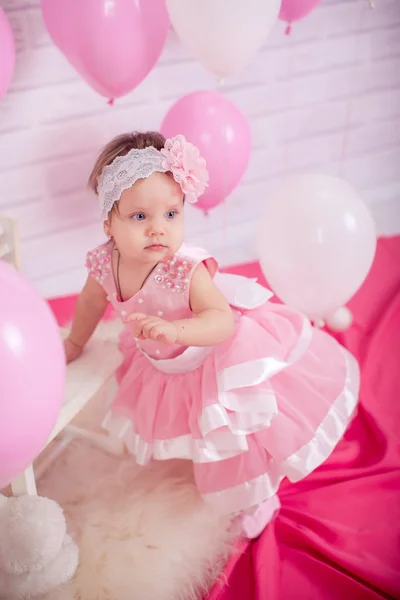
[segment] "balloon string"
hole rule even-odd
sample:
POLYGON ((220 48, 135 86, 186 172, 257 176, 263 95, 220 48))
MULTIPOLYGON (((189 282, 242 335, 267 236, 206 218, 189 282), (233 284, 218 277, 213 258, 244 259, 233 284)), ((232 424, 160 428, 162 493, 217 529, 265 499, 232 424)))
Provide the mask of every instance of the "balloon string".
POLYGON ((285 31, 285 35, 289 36, 290 34, 291 36, 292 30, 292 23, 288 23, 286 28, 285 31))
MULTIPOLYGON (((222 128, 223 136, 223 152, 221 148, 221 160, 222 182, 222 190, 223 196, 221 208, 222 213, 221 217, 222 236, 223 244, 226 245, 227 239, 227 205, 226 201, 227 197, 226 191, 228 187, 228 168, 227 145, 225 142, 225 135, 228 124, 228 116, 225 112, 222 114, 223 120, 223 124, 222 128)), ((217 78, 217 93, 222 94, 224 93, 225 79, 222 75, 217 78)))
POLYGON ((376 8, 376 6, 374 0, 368 0, 369 5, 370 9, 372 9, 376 8))
MULTIPOLYGON (((344 177, 345 175, 348 152, 348 146, 354 105, 354 98, 350 97, 347 102, 345 113, 345 121, 341 149, 341 155, 339 160, 338 177, 344 177)), ((361 39, 361 33, 365 10, 361 10, 360 16, 360 20, 354 43, 354 60, 357 59, 359 44, 361 39)))
MULTIPOLYGON (((292 169, 290 164, 291 160, 291 156, 289 151, 290 137, 291 130, 290 129, 290 119, 284 122, 282 129, 282 136, 281 141, 282 145, 281 174, 281 179, 286 178, 292 169)), ((293 43, 294 43, 294 37, 289 37, 287 43, 289 57, 288 64, 288 70, 287 77, 288 75, 289 97, 293 92, 293 76, 295 72, 295 68, 294 66, 296 62, 294 58, 295 54, 293 43)), ((291 23, 288 23, 287 29, 291 30, 291 23)), ((285 32, 287 36, 291 35, 289 30, 289 34, 285 32)))

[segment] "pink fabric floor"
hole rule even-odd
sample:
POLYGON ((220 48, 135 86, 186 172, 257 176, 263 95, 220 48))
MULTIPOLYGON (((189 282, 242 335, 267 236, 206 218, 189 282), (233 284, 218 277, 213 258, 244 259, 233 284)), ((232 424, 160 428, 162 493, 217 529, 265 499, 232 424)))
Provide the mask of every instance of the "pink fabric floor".
MULTIPOLYGON (((369 277, 350 305, 355 317, 353 328, 337 338, 356 355, 360 362, 362 372, 361 403, 358 415, 341 443, 328 461, 304 481, 294 484, 284 484, 280 491, 282 509, 276 521, 268 527, 259 539, 249 544, 243 544, 226 569, 227 583, 216 586, 206 600, 359 600, 400 599, 400 237, 380 239, 374 265, 369 277)), ((60 324, 64 324, 71 319, 76 298, 70 297, 49 301, 60 324)), ((253 263, 228 270, 262 279, 258 265, 253 263)))

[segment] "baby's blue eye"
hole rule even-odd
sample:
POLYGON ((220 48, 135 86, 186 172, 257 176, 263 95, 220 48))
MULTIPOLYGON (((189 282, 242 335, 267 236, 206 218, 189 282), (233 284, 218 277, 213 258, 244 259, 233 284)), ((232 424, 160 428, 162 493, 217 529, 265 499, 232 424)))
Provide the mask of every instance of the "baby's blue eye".
POLYGON ((173 210, 174 211, 168 211, 166 214, 167 219, 172 220, 170 219, 174 219, 177 214, 177 211, 173 210))
POLYGON ((144 213, 138 213, 134 215, 133 214, 132 218, 138 221, 140 221, 145 220, 146 216, 145 217, 144 213))

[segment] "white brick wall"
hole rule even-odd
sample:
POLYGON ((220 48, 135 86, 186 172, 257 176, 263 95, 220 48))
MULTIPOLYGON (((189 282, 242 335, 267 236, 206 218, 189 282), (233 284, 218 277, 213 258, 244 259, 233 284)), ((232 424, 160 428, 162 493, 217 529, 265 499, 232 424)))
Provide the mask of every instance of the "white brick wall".
MULTIPOLYGON (((315 169, 345 176, 356 186, 371 207, 381 234, 400 232, 400 0, 376 0, 377 8, 370 11, 367 0, 322 0, 320 7, 295 27, 290 39, 283 35, 284 26, 279 23, 263 50, 246 71, 227 81, 222 91, 240 106, 250 121, 254 139, 254 152, 243 183, 221 207, 206 217, 188 206, 188 238, 211 248, 223 264, 255 259, 254 234, 257 221, 270 192, 288 174, 298 170, 315 169)), ((46 34, 41 16, 39 0, 0 0, 10 18, 15 34, 18 51, 16 75, 10 91, 0 104, 0 211, 19 219, 24 272, 43 294, 51 296, 77 291, 86 277, 82 265, 86 251, 102 238, 96 203, 85 191, 85 183, 94 157, 102 144, 116 134, 131 129, 157 128, 169 105, 182 94, 199 89, 217 88, 217 84, 203 68, 189 57, 172 32, 159 64, 142 84, 127 97, 110 107, 77 76, 46 34)))

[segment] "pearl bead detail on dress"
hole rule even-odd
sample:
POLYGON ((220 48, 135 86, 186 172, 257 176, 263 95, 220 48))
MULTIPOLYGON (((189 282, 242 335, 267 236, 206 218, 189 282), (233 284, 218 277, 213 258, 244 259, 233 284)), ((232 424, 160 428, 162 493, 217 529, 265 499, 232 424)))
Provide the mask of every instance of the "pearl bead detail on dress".
POLYGON ((162 286, 163 289, 168 289, 172 292, 182 293, 188 288, 189 280, 189 275, 195 264, 194 262, 175 256, 175 257, 165 257, 156 270, 154 278, 156 283, 162 286))
POLYGON ((103 245, 89 252, 86 257, 86 267, 91 275, 98 283, 103 284, 105 280, 111 272, 111 266, 110 247, 106 245, 103 245))

